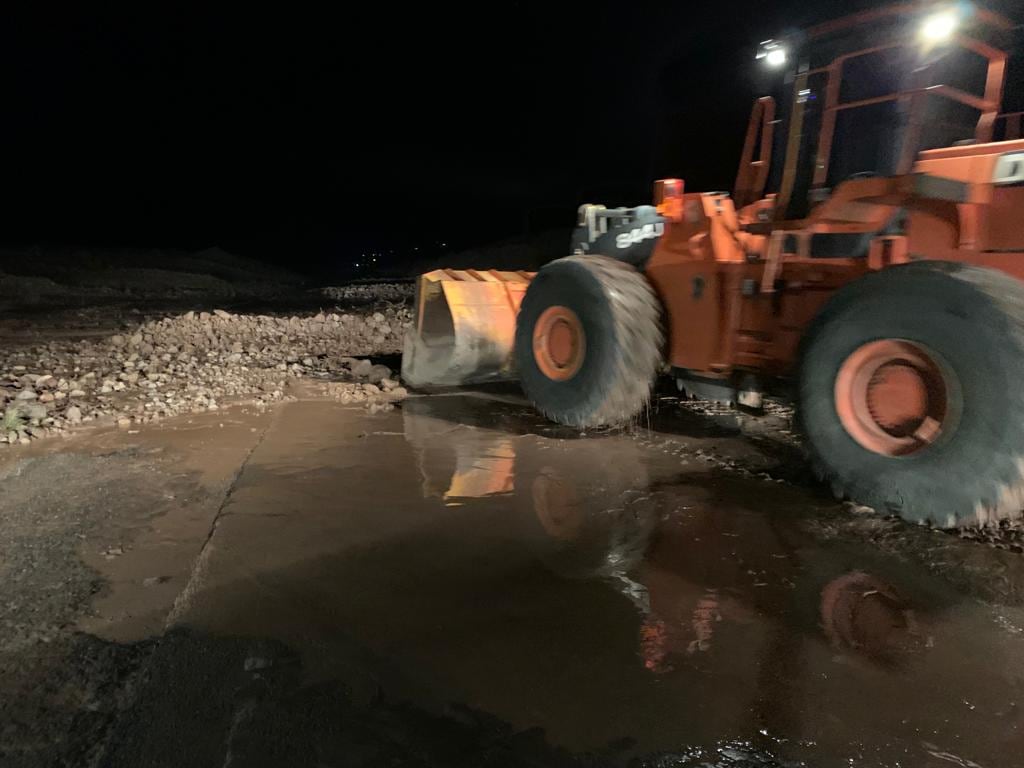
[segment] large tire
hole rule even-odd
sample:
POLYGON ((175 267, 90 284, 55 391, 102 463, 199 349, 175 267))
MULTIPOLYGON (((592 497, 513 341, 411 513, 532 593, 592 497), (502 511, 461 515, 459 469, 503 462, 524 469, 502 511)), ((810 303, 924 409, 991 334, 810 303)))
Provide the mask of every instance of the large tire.
POLYGON ((517 320, 515 358, 522 387, 537 409, 556 422, 578 427, 622 424, 637 414, 647 403, 662 357, 661 307, 647 279, 631 266, 606 257, 586 255, 558 259, 541 269, 526 292, 517 320), (562 312, 570 318, 579 335, 569 367, 556 371, 536 349, 535 338, 551 311, 562 312))
POLYGON ((799 379, 799 417, 815 467, 837 494, 910 520, 948 527, 986 524, 1022 516, 1024 494, 1024 285, 1000 272, 955 263, 919 262, 875 272, 843 288, 828 302, 805 335, 799 379), (857 408, 861 391, 866 408, 857 408))

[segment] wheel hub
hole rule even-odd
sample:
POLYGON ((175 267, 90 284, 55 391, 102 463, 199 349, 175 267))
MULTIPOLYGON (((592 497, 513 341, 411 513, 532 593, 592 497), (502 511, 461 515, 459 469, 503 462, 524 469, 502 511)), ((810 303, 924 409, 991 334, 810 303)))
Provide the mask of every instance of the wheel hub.
POLYGON ((585 336, 582 324, 576 314, 567 307, 556 305, 547 308, 539 317, 534 328, 533 339, 533 347, 534 357, 540 371, 549 378, 555 380, 568 380, 576 374, 581 366, 585 355, 585 336))
POLYGON ((927 382, 919 370, 903 361, 883 364, 872 376, 867 385, 867 407, 872 418, 885 431, 898 437, 912 435, 928 415, 928 393, 927 382))
POLYGON ((864 448, 885 456, 905 456, 923 449, 939 438, 947 419, 948 382, 933 353, 917 343, 895 339, 884 339, 863 345, 845 360, 836 379, 835 398, 837 413, 848 434, 864 448))

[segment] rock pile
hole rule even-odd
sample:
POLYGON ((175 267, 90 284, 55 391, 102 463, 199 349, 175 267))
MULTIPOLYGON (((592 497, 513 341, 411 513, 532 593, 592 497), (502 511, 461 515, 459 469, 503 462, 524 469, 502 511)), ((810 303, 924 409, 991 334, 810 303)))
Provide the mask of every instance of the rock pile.
POLYGON ((399 283, 355 284, 322 288, 322 293, 325 297, 338 302, 375 302, 379 301, 390 302, 412 302, 415 286, 412 282, 399 283))
POLYGON ((235 402, 269 403, 284 398, 289 380, 314 375, 338 381, 334 394, 341 400, 382 408, 406 395, 389 368, 358 357, 400 353, 403 334, 411 322, 411 310, 400 307, 374 313, 279 317, 232 314, 223 310, 186 314, 143 323, 131 331, 96 341, 58 341, 0 350, 0 443, 23 443, 87 422, 130 426, 180 414, 213 411, 235 402))

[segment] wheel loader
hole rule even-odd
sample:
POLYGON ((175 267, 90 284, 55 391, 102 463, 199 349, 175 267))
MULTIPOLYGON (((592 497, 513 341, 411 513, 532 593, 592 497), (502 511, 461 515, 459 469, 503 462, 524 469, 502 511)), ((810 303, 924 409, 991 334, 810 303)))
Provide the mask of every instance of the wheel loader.
POLYGON ((733 192, 689 192, 681 178, 655 181, 652 204, 629 208, 582 205, 568 254, 535 273, 443 270, 420 277, 415 326, 406 341, 402 376, 414 387, 516 378, 538 410, 557 422, 586 428, 627 422, 646 406, 656 376, 669 375, 688 395, 756 407, 765 395, 793 398, 810 460, 836 494, 912 520, 947 526, 987 524, 1021 515, 1024 504, 1024 154, 1020 114, 1001 113, 1013 24, 999 15, 967 5, 926 3, 886 7, 830 22, 760 46, 759 64, 775 72, 773 92, 754 102, 733 192))

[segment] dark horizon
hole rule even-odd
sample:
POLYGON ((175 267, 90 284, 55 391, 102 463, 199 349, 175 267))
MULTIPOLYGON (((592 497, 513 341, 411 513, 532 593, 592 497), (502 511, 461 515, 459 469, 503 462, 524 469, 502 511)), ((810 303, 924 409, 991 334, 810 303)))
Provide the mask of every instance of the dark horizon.
MULTIPOLYGON (((213 245, 301 271, 330 271, 367 253, 407 252, 414 248, 455 250, 572 224, 575 207, 586 200, 614 205, 647 202, 654 178, 681 175, 691 189, 731 189, 750 103, 763 87, 752 57, 758 42, 792 29, 887 2, 804 3, 788 0, 773 4, 745 2, 714 6, 653 5, 639 10, 608 4, 553 8, 528 2, 447 11, 351 7, 281 17, 249 8, 243 17, 222 9, 199 14, 139 7, 117 14, 77 7, 44 17, 37 9, 10 16, 0 32, 6 109, 4 124, 5 214, 0 244, 20 245, 198 248, 213 245)), ((1021 109, 1019 88, 1008 92, 1008 106, 1021 109)), ((1012 2, 985 4, 1010 13, 1012 2)))

